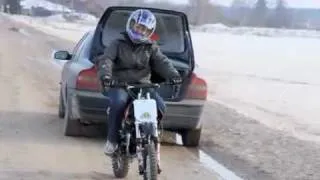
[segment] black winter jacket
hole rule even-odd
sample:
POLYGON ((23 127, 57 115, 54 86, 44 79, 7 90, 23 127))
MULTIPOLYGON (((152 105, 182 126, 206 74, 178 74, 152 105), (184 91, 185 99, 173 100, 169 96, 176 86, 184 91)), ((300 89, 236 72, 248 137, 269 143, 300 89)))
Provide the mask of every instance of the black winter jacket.
POLYGON ((123 34, 123 38, 117 39, 112 42, 105 50, 103 54, 97 57, 96 62, 98 66, 98 74, 99 78, 106 76, 113 79, 130 83, 135 83, 142 82, 149 83, 150 81, 151 73, 154 71, 156 74, 164 79, 168 80, 172 78, 180 76, 178 72, 174 67, 171 62, 160 50, 159 46, 152 42, 141 44, 133 44, 129 38, 127 34, 123 34))

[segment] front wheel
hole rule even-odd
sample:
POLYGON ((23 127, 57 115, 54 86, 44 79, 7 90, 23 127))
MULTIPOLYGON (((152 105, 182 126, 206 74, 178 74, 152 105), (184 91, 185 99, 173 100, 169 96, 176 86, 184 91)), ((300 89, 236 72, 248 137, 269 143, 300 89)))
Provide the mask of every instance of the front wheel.
POLYGON ((112 156, 112 166, 115 177, 120 178, 125 178, 127 176, 129 169, 129 157, 124 154, 117 153, 112 156))
POLYGON ((153 142, 149 144, 147 144, 145 145, 144 158, 144 165, 145 169, 144 174, 144 180, 157 180, 158 171, 157 160, 157 152, 156 152, 154 143, 153 142))

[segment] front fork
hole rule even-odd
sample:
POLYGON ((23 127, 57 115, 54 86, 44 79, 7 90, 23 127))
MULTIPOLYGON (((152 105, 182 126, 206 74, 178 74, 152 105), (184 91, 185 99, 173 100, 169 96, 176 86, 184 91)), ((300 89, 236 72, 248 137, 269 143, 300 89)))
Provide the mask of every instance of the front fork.
POLYGON ((141 134, 140 129, 140 125, 141 124, 137 123, 135 125, 136 132, 137 150, 137 156, 138 160, 139 168, 140 173, 143 173, 143 164, 144 166, 143 160, 143 156, 144 144, 148 144, 152 142, 149 141, 153 141, 155 146, 155 149, 157 153, 158 168, 160 169, 160 142, 158 137, 159 137, 157 126, 153 126, 154 130, 153 128, 152 134, 150 134, 146 137, 142 137, 141 134))

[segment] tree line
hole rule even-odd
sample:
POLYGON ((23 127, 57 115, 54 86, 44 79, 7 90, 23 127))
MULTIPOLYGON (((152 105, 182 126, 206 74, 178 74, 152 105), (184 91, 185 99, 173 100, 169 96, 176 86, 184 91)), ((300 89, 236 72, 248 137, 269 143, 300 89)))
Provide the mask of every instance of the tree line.
POLYGON ((146 2, 145 0, 91 0, 89 1, 74 0, 73 3, 79 4, 79 1, 83 2, 83 9, 90 13, 100 17, 101 15, 108 6, 119 5, 142 6, 153 7, 176 10, 186 13, 189 19, 190 24, 197 25, 213 23, 221 23, 232 26, 279 27, 284 27, 288 28, 291 27, 293 18, 285 0, 277 0, 275 7, 269 8, 267 4, 269 0, 256 0, 255 4, 251 7, 247 0, 234 0, 231 7, 224 7, 210 2, 210 0, 189 0, 189 4, 185 5, 176 5, 163 1, 146 2))
MULTIPOLYGON (((273 8, 268 7, 268 0, 255 0, 256 2, 252 5, 247 2, 251 0, 234 0, 231 7, 224 7, 210 2, 210 0, 189 0, 189 4, 185 5, 176 5, 163 1, 146 2, 145 0, 67 0, 48 0, 54 3, 58 3, 69 7, 73 7, 78 10, 92 14, 98 17, 100 17, 104 11, 108 6, 118 5, 141 6, 153 7, 176 10, 186 13, 189 19, 190 24, 197 25, 215 23, 222 23, 231 26, 243 26, 266 27, 276 27, 281 28, 283 27, 288 28, 292 27, 293 21, 292 13, 287 7, 286 0, 275 0, 277 1, 273 8)), ((2 0, 4 5, 4 11, 16 14, 21 13, 20 0, 2 0)))
POLYGON ((231 11, 234 13, 230 20, 232 24, 237 25, 265 27, 289 28, 293 26, 293 15, 290 9, 287 8, 287 4, 285 0, 277 0, 273 8, 268 8, 268 0, 257 0, 251 9, 245 0, 234 0, 231 6, 231 11))

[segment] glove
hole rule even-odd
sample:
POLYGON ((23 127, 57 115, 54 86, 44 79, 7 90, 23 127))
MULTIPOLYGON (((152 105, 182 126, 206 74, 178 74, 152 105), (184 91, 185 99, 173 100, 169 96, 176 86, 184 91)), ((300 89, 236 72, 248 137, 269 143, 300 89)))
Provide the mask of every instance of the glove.
POLYGON ((103 86, 107 87, 111 87, 115 85, 116 83, 116 81, 111 79, 111 78, 104 76, 101 78, 102 84, 103 86))
POLYGON ((175 77, 171 79, 170 82, 172 84, 181 84, 183 80, 182 79, 181 77, 175 77))

